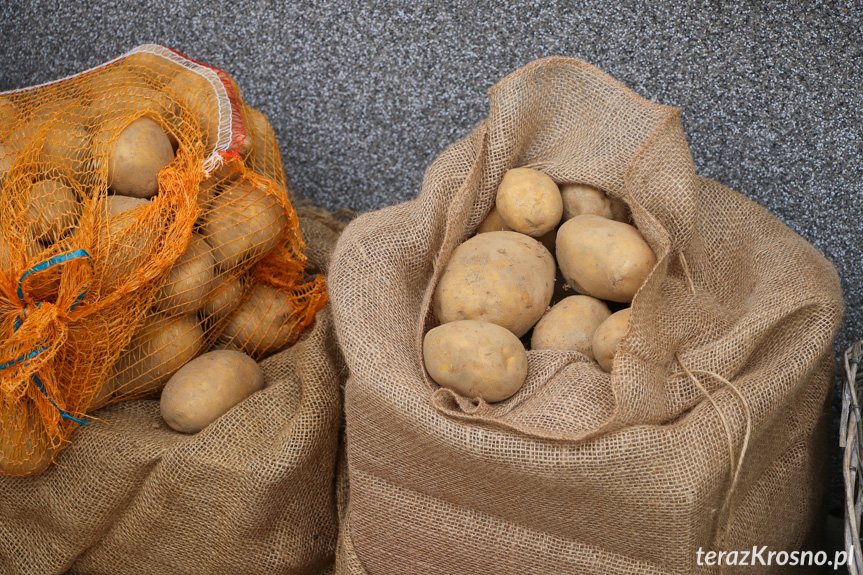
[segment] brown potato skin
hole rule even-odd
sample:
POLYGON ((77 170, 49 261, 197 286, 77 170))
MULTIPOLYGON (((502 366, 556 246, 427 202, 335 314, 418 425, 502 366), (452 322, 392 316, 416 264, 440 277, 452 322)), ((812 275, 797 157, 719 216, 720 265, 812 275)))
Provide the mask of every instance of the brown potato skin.
POLYGON ((599 299, 624 303, 630 302, 656 264, 656 257, 638 230, 634 226, 593 215, 581 215, 566 221, 558 231, 556 252, 558 264, 569 285, 580 293, 590 295, 599 299))
POLYGON ((20 114, 16 106, 8 99, 4 97, 0 97, 0 140, 16 125, 20 118, 20 114))
POLYGON ((608 372, 612 371, 615 357, 617 352, 619 341, 628 330, 631 313, 631 308, 626 308, 613 314, 601 324, 595 331, 592 342, 593 350, 596 359, 604 370, 608 372))
POLYGON ((118 215, 127 211, 143 206, 147 205, 151 202, 148 199, 136 198, 118 195, 113 196, 109 196, 106 198, 107 204, 107 210, 109 215, 118 215))
POLYGON ((118 287, 129 279, 130 272, 141 265, 144 260, 156 247, 152 234, 142 233, 136 228, 135 220, 145 206, 149 205, 150 200, 116 195, 105 197, 107 221, 100 219, 100 224, 109 237, 111 253, 101 273, 101 283, 104 288, 111 289, 118 287))
POLYGON ((12 267, 13 258, 8 239, 0 234, 0 270, 4 270, 11 269, 12 267))
POLYGON ((128 56, 123 60, 127 70, 131 71, 142 78, 146 76, 147 79, 155 85, 162 86, 169 82, 181 69, 178 65, 163 57, 152 53, 144 52, 139 52, 128 56))
POLYGON ((207 152, 211 151, 218 140, 219 122, 219 103, 217 95, 213 86, 208 79, 191 70, 183 69, 165 86, 165 93, 175 100, 191 114, 193 120, 200 128, 203 142, 207 152))
POLYGON ((440 323, 469 319, 488 322, 503 326, 521 338, 539 319, 547 308, 554 290, 555 264, 551 253, 537 240, 516 232, 500 231, 480 234, 468 240, 454 250, 443 271, 433 297, 434 313, 440 323))
POLYGON ((28 199, 27 219, 32 236, 39 241, 55 242, 67 231, 77 225, 81 207, 75 192, 62 181, 54 179, 47 179, 36 182, 32 185, 28 199))
POLYGON ((68 176, 78 177, 91 146, 89 133, 85 127, 79 123, 82 119, 75 117, 69 117, 62 121, 56 121, 46 132, 42 146, 43 158, 54 165, 61 167, 68 176))
MULTIPOLYGON (((246 106, 240 105, 239 110, 242 120, 243 133, 239 131, 239 126, 234 126, 232 133, 232 146, 237 145, 237 151, 243 159, 247 158, 254 148, 253 127, 248 117, 250 108, 246 106)), ((234 80, 230 78, 231 84, 239 101, 240 91, 238 86, 234 80)))
POLYGON ((198 319, 194 313, 172 318, 155 315, 147 318, 113 368, 110 383, 115 392, 142 396, 161 389, 171 376, 199 353, 204 342, 204 335, 198 319))
POLYGON ((174 160, 174 152, 168 137, 156 121, 146 116, 142 116, 131 123, 122 131, 111 146, 108 164, 108 184, 117 194, 140 198, 150 198, 158 192, 158 183, 157 178, 160 171, 174 160))
POLYGON ((115 382, 110 379, 103 382, 103 384, 95 392, 87 409, 88 413, 95 411, 108 404, 114 397, 115 388, 114 390, 115 382))
POLYGON ((11 169, 20 152, 16 149, 10 146, 4 144, 0 144, 0 184, 5 179, 6 175, 11 169))
POLYGON ((287 224, 287 219, 283 208, 274 197, 244 181, 229 183, 227 189, 208 202, 201 233, 212 247, 218 270, 222 271, 235 268, 247 257, 264 254, 275 248, 281 238, 287 224))
POLYGON ((623 201, 607 196, 602 190, 583 184, 563 184, 560 189, 563 202, 563 222, 580 215, 591 214, 625 223, 630 223, 630 214, 628 206, 623 201))
POLYGON ((252 107, 247 107, 245 119, 247 131, 251 134, 253 152, 251 156, 253 169, 267 175, 274 175, 282 169, 281 159, 277 146, 275 133, 270 123, 262 113, 252 107))
MULTIPOLYGON (((496 231, 516 231, 509 227, 500 215, 496 207, 493 207, 492 210, 479 226, 476 231, 476 234, 485 233, 496 231)), ((555 250, 556 230, 555 228, 543 235, 536 238, 553 254, 555 250)))
POLYGON ((37 475, 45 471, 50 465, 57 450, 46 443, 48 439, 40 434, 41 425, 35 413, 28 414, 16 409, 8 412, 9 416, 14 421, 4 421, 4 432, 0 434, 0 475, 24 476, 31 475, 37 475), (17 461, 23 456, 28 458, 23 461, 17 461))
POLYGON ((245 353, 228 350, 218 350, 206 353, 192 360, 175 373, 166 384, 161 394, 160 409, 162 417, 169 427, 183 433, 197 433, 226 413, 236 405, 264 387, 264 375, 259 365, 245 353))
POLYGON ((593 344, 593 336, 596 330, 611 314, 606 304, 598 299, 582 295, 575 295, 564 299, 549 310, 536 325, 533 332, 531 342, 531 350, 543 349, 574 350, 594 359, 593 344))
POLYGON ((200 310, 202 319, 214 322, 217 322, 231 314, 239 305, 241 302, 244 291, 244 285, 241 275, 223 280, 213 289, 204 305, 200 310))
POLYGON ((492 323, 469 320, 462 320, 441 325, 429 331, 423 340, 423 357, 426 368, 431 378, 440 385, 467 397, 480 398, 487 402, 501 401, 514 395, 523 385, 527 374, 527 356, 521 341, 510 331, 492 323))
POLYGON ((296 338, 293 328, 297 320, 293 316, 294 306, 285 292, 266 285, 258 285, 253 288, 248 299, 239 307, 225 327, 219 338, 219 342, 230 343, 232 347, 239 349, 256 358, 264 357, 294 343, 296 338))
MULTIPOLYGON (((178 110, 177 105, 169 96, 147 85, 128 71, 124 75, 113 79, 111 84, 105 86, 104 90, 94 95, 91 101, 88 113, 95 125, 110 125, 111 123, 122 122, 130 116, 142 115, 155 119, 160 118, 166 121, 173 119, 178 110)), ((172 133, 168 130, 166 135, 172 143, 173 148, 176 148, 172 133)))
POLYGON ((167 282, 156 297, 156 310, 169 312, 173 315, 188 313, 196 310, 214 287, 214 278, 215 260, 211 252, 211 248, 203 238, 196 234, 192 234, 186 250, 175 262, 168 274, 167 282))
POLYGON ((539 171, 528 168, 516 168, 508 171, 504 176, 497 191, 496 208, 504 222, 515 231, 535 237, 539 237, 551 231, 560 223, 563 212, 563 204, 559 188, 551 178, 539 171))
POLYGON ((476 234, 485 233, 496 231, 515 231, 509 226, 508 226, 501 216, 496 206, 495 206, 485 219, 480 224, 476 231, 476 234))
POLYGON ((228 165, 223 165, 209 175, 210 176, 199 183, 198 202, 206 211, 208 202, 209 203, 225 189, 238 183, 241 178, 241 173, 228 165))

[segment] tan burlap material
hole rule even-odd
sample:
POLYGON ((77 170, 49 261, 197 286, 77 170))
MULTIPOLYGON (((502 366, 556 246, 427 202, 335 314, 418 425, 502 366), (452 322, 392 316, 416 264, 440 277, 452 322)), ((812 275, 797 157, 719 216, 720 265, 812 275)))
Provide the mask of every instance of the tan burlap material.
MULTIPOLYGON (((343 360, 335 340, 330 306, 323 308, 298 344, 261 362, 267 386, 195 436, 173 432, 160 418, 158 400, 134 400, 112 405, 93 414, 102 419, 74 432, 71 445, 44 474, 32 477, 0 477, 0 573, 7 575, 75 574, 97 575, 312 574, 332 571, 337 529, 335 478, 342 409, 343 360)), ((325 271, 328 262, 319 255, 331 253, 341 225, 315 210, 299 207, 298 212, 311 263, 325 271)))
POLYGON ((607 574, 713 572, 716 568, 696 567, 697 549, 749 549, 756 544, 783 551, 800 548, 819 502, 824 459, 823 416, 834 364, 831 342, 841 316, 841 297, 836 270, 810 245, 753 202, 719 184, 696 176, 677 110, 646 101, 594 67, 574 59, 552 58, 536 62, 506 77, 490 91, 490 116, 470 136, 447 149, 429 168, 417 200, 361 216, 347 227, 335 250, 329 280, 337 333, 350 374, 346 389, 347 450, 350 490, 336 566, 344 573, 401 574, 607 574), (594 185, 630 204, 635 222, 658 256, 658 264, 634 300, 631 324, 610 376, 577 352, 531 351, 526 385, 511 399, 492 405, 469 401, 435 385, 422 368, 422 336, 435 324, 429 300, 452 250, 469 237, 493 206, 497 186, 508 168, 535 167, 559 181, 594 185), (732 480, 746 438, 749 444, 733 491, 732 480))

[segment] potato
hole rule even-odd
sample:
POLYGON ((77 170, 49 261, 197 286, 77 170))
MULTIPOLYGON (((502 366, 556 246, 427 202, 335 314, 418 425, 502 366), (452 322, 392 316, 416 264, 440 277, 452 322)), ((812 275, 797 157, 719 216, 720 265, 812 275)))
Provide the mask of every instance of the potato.
MULTIPOLYGON (((47 246, 44 242, 39 240, 32 228, 26 231, 23 241, 24 251, 26 258, 31 261, 40 257, 43 251, 50 247, 50 241, 47 246)), ((30 284, 30 290, 32 291, 39 280, 34 278, 30 284)), ((45 271, 44 277, 55 275, 54 271, 45 271)), ((56 276, 60 275, 57 269, 56 276)), ((40 298, 35 301, 42 301, 40 298)))
MULTIPOLYGON (((496 231, 515 231, 506 224, 495 206, 489 214, 477 229, 476 234, 485 233, 496 231)), ((557 231, 555 228, 545 234, 537 238, 553 255, 555 251, 556 235, 557 231)))
POLYGON ((119 195, 106 197, 108 215, 115 216, 142 206, 150 205, 150 200, 142 198, 138 198, 119 195))
POLYGON ((33 184, 28 197, 27 218, 30 233, 37 241, 55 242, 78 223, 81 206, 75 193, 71 188, 61 181, 56 179, 49 179, 39 181, 33 184))
POLYGON ((208 153, 212 150, 218 140, 219 122, 219 101, 214 87, 209 80, 200 74, 189 69, 183 69, 165 86, 165 92, 182 106, 191 116, 191 120, 195 122, 200 130, 202 141, 208 153))
POLYGON ((128 56, 123 61, 124 69, 132 72, 142 78, 146 78, 148 82, 155 84, 153 85, 163 86, 171 80, 182 68, 168 59, 161 56, 148 52, 139 52, 128 56))
POLYGON ((556 252, 558 264, 569 285, 578 292, 601 299, 624 303, 630 302, 657 262, 655 255, 636 228, 628 224, 607 219, 594 215, 581 215, 566 221, 558 231, 556 252))
POLYGON ((51 463, 57 450, 48 444, 48 439, 42 431, 42 427, 35 413, 28 413, 22 409, 10 406, 5 409, 3 415, 3 431, 0 435, 0 474, 16 476, 37 475, 46 470, 51 463))
POLYGON ((259 171, 271 177, 283 169, 277 145, 275 133, 267 118, 260 111, 247 106, 246 125, 251 127, 250 132, 252 136, 254 152, 252 165, 256 171, 259 171))
POLYGON ((18 109, 8 98, 0 97, 0 141, 5 134, 13 129, 19 120, 20 116, 18 109))
POLYGON ((254 140, 248 132, 244 133, 240 133, 239 130, 235 130, 232 136, 232 147, 235 146, 238 153, 245 159, 254 148, 254 140))
POLYGON ((552 255, 537 240, 516 232, 499 231, 480 234, 468 240, 454 250, 443 271, 433 297, 434 314, 441 324, 465 319, 490 322, 505 327, 520 338, 539 320, 549 303, 554 289, 555 265, 552 255))
POLYGON ((103 101, 110 106, 110 100, 116 100, 128 88, 150 88, 145 78, 129 67, 121 64, 116 64, 102 68, 88 75, 90 90, 91 105, 99 101, 103 101))
POLYGON ((225 279, 212 291, 203 307, 201 309, 201 314, 202 318, 215 323, 231 314, 239 305, 242 299, 244 292, 244 284, 242 276, 237 276, 225 279))
MULTIPOLYGON (((240 93, 239 87, 233 79, 226 74, 219 74, 216 87, 208 79, 191 70, 184 70, 172 78, 164 90, 190 113, 201 129, 203 142, 208 152, 217 145, 219 134, 220 113, 219 100, 223 86, 223 78, 227 79, 239 101, 240 93)), ((235 148, 243 158, 248 156, 254 145, 253 136, 248 126, 248 112, 240 106, 239 111, 242 118, 244 128, 242 132, 232 126, 231 143, 230 147, 235 148)), ((229 100, 231 95, 225 90, 229 100)), ((228 113, 226 107, 224 113, 228 113)))
POLYGON ((429 331, 423 340, 423 359, 430 377, 438 384, 469 398, 480 398, 487 402, 496 402, 512 397, 522 386, 527 376, 527 355, 521 342, 511 331, 492 323, 470 320, 462 320, 441 325, 429 331))
POLYGON ((485 233, 496 231, 515 231, 505 223, 495 205, 488 215, 480 224, 476 231, 476 234, 485 233))
POLYGON ((96 125, 101 125, 104 131, 97 136, 97 140, 104 140, 106 136, 111 138, 115 137, 111 125, 121 124, 136 116, 147 117, 158 123, 162 120, 160 127, 172 145, 172 152, 176 152, 178 145, 175 133, 178 124, 179 104, 168 95, 147 84, 144 79, 127 69, 117 70, 113 77, 106 77, 105 84, 94 89, 88 114, 96 125))
POLYGON ((532 335, 531 350, 543 349, 574 350, 594 359, 592 344, 593 335, 599 325, 612 314, 604 302, 589 296, 577 295, 568 297, 557 304, 543 316, 535 327, 532 335))
POLYGON ((248 298, 237 310, 222 332, 219 341, 229 343, 248 354, 259 358, 277 351, 295 342, 298 335, 295 328, 297 318, 293 317, 294 307, 286 293, 270 286, 256 285, 248 298))
POLYGON ((287 220, 284 210, 275 197, 245 181, 240 181, 228 185, 226 190, 211 200, 204 215, 204 224, 201 232, 213 249, 217 267, 221 271, 235 268, 246 258, 270 252, 280 241, 287 225, 287 220))
POLYGON ((160 404, 161 415, 169 427, 183 433, 197 433, 226 413, 236 405, 264 387, 264 375, 259 365, 247 355, 237 351, 219 350, 204 354, 188 363, 170 378, 162 392, 160 404))
POLYGON ((29 115, 29 119, 32 124, 39 126, 58 118, 66 118, 70 117, 71 111, 78 108, 76 99, 66 97, 62 98, 55 97, 44 100, 35 107, 30 109, 29 115))
POLYGON ((0 176, 11 168, 11 164, 18 155, 28 147, 42 151, 40 160, 48 164, 40 167, 42 173, 48 172, 53 167, 57 167, 71 175, 75 172, 81 171, 91 146, 89 133, 83 123, 85 118, 57 109, 49 104, 35 110, 32 117, 25 123, 20 125, 6 137, 0 149, 0 176))
POLYGON ((9 146, 0 143, 0 184, 11 169, 15 161, 18 157, 19 151, 9 146))
MULTIPOLYGON (((232 135, 232 145, 239 143, 237 150, 240 155, 245 159, 250 154, 254 148, 254 144, 253 127, 249 118, 249 106, 240 105, 239 108, 242 120, 242 127, 243 133, 240 133, 239 129, 235 129, 232 135)), ((230 79, 236 95, 239 101, 240 92, 239 88, 232 78, 230 79)))
POLYGON ((44 158, 52 164, 67 170, 71 176, 81 170, 84 161, 90 151, 90 137, 88 131, 82 124, 78 123, 81 119, 64 116, 61 120, 53 122, 51 126, 47 129, 42 147, 44 158))
POLYGON ((612 371, 615 356, 617 352, 619 341, 623 335, 627 332, 631 313, 631 308, 626 308, 613 314, 604 321, 596 330, 593 336, 592 345, 594 354, 596 359, 604 370, 608 372, 612 371))
POLYGON ((626 223, 630 221, 629 209, 625 202, 615 198, 611 198, 600 190, 584 184, 564 184, 560 189, 563 202, 563 220, 565 221, 580 215, 591 214, 626 223))
POLYGON ((96 389, 94 394, 87 408, 87 412, 91 413, 103 407, 113 400, 115 389, 114 390, 115 381, 110 379, 104 381, 100 387, 96 389))
POLYGON ((150 200, 120 196, 108 196, 106 200, 106 209, 107 223, 100 223, 105 227, 111 251, 107 259, 106 266, 101 273, 103 287, 112 289, 129 279, 132 272, 143 264, 156 248, 157 231, 148 229, 136 223, 144 207, 150 204, 150 200))
POLYGON ((165 94, 150 87, 130 72, 126 70, 126 75, 114 78, 92 97, 88 114, 97 122, 112 122, 121 121, 131 116, 144 115, 152 117, 171 118, 177 111, 176 104, 165 94))
POLYGON ((198 201, 200 205, 204 206, 226 188, 239 182, 241 178, 241 172, 235 169, 228 164, 224 164, 218 169, 211 173, 209 177, 201 181, 199 185, 198 201))
POLYGON ((4 270, 11 269, 13 265, 13 258, 8 239, 4 236, 0 234, 0 270, 4 270))
POLYGON ((221 340, 217 340, 210 349, 210 351, 227 350, 238 351, 242 351, 238 347, 229 342, 221 340))
POLYGON ((149 117, 142 116, 129 124, 109 146, 108 169, 108 185, 117 194, 140 198, 150 198, 158 192, 158 183, 157 178, 160 171, 174 160, 174 153, 169 139, 158 123, 149 117))
POLYGON ((204 343, 204 335, 196 315, 190 314, 172 318, 156 315, 148 317, 141 328, 136 332, 127 348, 113 367, 109 384, 118 395, 128 395, 141 396, 159 390, 174 373, 196 356, 201 350, 204 343))
POLYGON ((497 191, 496 208, 504 222, 514 230, 537 238, 549 232, 559 224, 564 210, 560 192, 554 181, 548 176, 539 171, 528 168, 517 168, 508 171, 504 176, 497 191))
POLYGON ((155 307, 159 311, 168 311, 173 315, 193 312, 201 305, 214 286, 214 277, 215 260, 211 252, 211 248, 203 238, 193 233, 184 253, 176 260, 169 272, 167 281, 156 297, 155 307))
POLYGON ((32 144, 40 126, 35 122, 31 121, 18 127, 0 145, 0 177, 5 177, 5 175, 12 167, 15 161, 19 158, 26 148, 32 144))

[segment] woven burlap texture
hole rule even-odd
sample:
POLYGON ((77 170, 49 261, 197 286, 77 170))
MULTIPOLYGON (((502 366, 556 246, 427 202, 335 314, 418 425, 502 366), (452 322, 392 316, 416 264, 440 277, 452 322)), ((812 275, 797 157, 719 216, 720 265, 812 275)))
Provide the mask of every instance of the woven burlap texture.
POLYGON ((350 374, 345 391, 349 491, 336 566, 344 573, 403 574, 690 574, 716 570, 696 565, 698 549, 749 549, 756 544, 782 551, 800 548, 818 505, 824 456, 823 414, 834 366, 831 342, 841 316, 841 297, 836 271, 814 248, 756 204, 717 183, 696 176, 677 109, 648 102, 592 66, 573 58, 546 58, 506 76, 490 93, 490 115, 470 136, 445 150, 428 169, 418 199, 359 217, 347 227, 334 252, 329 281, 337 333, 350 374), (658 264, 633 301, 630 329, 622 340, 612 375, 573 351, 530 351, 527 382, 513 398, 491 405, 466 400, 434 384, 423 369, 422 337, 435 324, 429 301, 452 250, 471 235, 492 208, 498 184, 507 170, 521 165, 539 169, 560 183, 577 182, 598 187, 630 204, 635 223, 657 255, 658 264), (748 445, 733 492, 731 482, 747 435, 748 445), (692 372, 715 406, 684 372, 681 363, 692 372))
MULTIPOLYGON (((158 400, 133 400, 109 406, 93 414, 103 420, 75 431, 71 447, 58 455, 57 464, 36 477, 0 477, 0 572, 11 575, 58 574, 116 575, 131 574, 308 574, 332 572, 337 530, 335 475, 342 409, 343 361, 334 336, 329 305, 319 312, 314 323, 295 346, 261 361, 267 386, 195 436, 173 432, 160 418, 158 400)), ((341 227, 338 221, 326 221, 320 211, 297 207, 304 239, 309 246, 309 261, 324 271, 328 263, 313 254, 330 254, 341 227)))

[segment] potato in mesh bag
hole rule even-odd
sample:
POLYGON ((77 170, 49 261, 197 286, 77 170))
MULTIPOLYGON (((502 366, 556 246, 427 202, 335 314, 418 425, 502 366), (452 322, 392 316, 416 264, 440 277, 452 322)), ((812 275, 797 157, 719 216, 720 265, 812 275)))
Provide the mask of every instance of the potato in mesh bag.
POLYGON ((6 335, 0 346, 0 472, 25 475, 43 471, 76 426, 86 423, 85 413, 112 402, 154 393, 186 362, 210 348, 260 289, 273 293, 281 311, 260 329, 257 357, 294 341, 327 300, 323 278, 306 276, 302 239, 286 187, 274 134, 266 118, 243 103, 238 86, 227 74, 160 46, 146 45, 93 70, 60 81, 0 95, 0 258, 0 331, 6 335), (32 436, 32 450, 20 448, 32 436))

